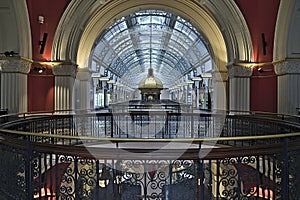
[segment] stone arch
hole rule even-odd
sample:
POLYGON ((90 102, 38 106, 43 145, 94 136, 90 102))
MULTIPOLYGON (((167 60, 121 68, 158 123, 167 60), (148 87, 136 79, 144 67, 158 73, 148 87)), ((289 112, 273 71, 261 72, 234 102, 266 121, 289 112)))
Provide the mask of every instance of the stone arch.
POLYGON ((7 109, 9 113, 18 113, 27 111, 27 75, 29 72, 32 61, 31 62, 32 54, 32 45, 31 32, 28 11, 26 1, 12 0, 0 0, 0 28, 0 36, 1 40, 0 45, 0 53, 13 52, 16 54, 11 58, 5 58, 0 59, 0 103, 1 109, 7 109))
POLYGON ((28 11, 26 1, 12 0, 2 0, 1 3, 2 10, 1 11, 2 20, 0 20, 0 28, 1 26, 0 34, 0 38, 3 40, 0 44, 0 52, 7 51, 13 51, 17 53, 22 57, 31 59, 32 57, 31 32, 28 11))
POLYGON ((109 1, 103 4, 103 1, 77 1, 71 2, 68 8, 64 14, 61 20, 54 39, 52 60, 65 60, 72 61, 78 64, 80 68, 86 68, 88 64, 89 55, 96 39, 102 32, 106 28, 114 22, 118 18, 130 13, 143 9, 161 9, 172 12, 190 20, 193 25, 201 30, 206 35, 214 53, 217 65, 220 71, 227 71, 226 66, 229 63, 239 61, 252 61, 253 58, 251 38, 245 21, 236 4, 232 2, 222 1, 208 1, 202 0, 197 2, 174 0, 166 1, 152 0, 145 2, 137 0, 125 1, 118 0, 116 1, 109 1), (222 16, 218 15, 222 10, 222 16))
POLYGON ((294 0, 282 0, 280 4, 274 37, 274 46, 273 57, 275 69, 276 74, 278 75, 277 80, 277 112, 282 113, 295 115, 299 114, 298 108, 300 107, 300 93, 298 87, 300 80, 300 42, 299 38, 300 30, 300 1, 294 0))
POLYGON ((283 0, 280 4, 277 21, 275 31, 274 38, 274 48, 273 57, 274 61, 282 61, 289 58, 300 58, 300 42, 299 38, 300 30, 300 2, 295 0, 283 0))
POLYGON ((77 59, 79 66, 84 67, 88 65, 88 60, 90 53, 95 41, 105 28, 112 24, 114 20, 139 10, 148 9, 159 9, 174 13, 182 16, 186 19, 189 19, 191 23, 200 29, 208 39, 211 46, 212 51, 215 56, 215 63, 218 67, 220 71, 226 71, 225 67, 227 63, 227 51, 224 39, 221 32, 218 28, 216 24, 213 20, 202 8, 191 2, 179 1, 174 0, 168 1, 151 0, 146 3, 137 0, 127 1, 128 2, 120 1, 114 1, 110 4, 106 4, 103 8, 92 17, 85 30, 82 35, 81 40, 79 44, 79 49, 77 59))

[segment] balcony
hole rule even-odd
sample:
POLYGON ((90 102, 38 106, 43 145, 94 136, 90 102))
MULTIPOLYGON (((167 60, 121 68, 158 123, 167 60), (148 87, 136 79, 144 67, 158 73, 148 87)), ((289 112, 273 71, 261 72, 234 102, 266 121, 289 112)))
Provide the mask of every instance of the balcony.
POLYGON ((1 183, 0 196, 7 199, 80 199, 149 200, 153 199, 162 200, 188 200, 195 199, 199 200, 216 199, 222 200, 233 199, 284 199, 295 200, 300 198, 300 165, 298 161, 300 157, 300 119, 294 116, 264 113, 244 112, 227 112, 223 111, 203 112, 198 111, 184 112, 173 112, 167 109, 134 110, 109 110, 72 112, 34 113, 27 113, 3 116, 0 132, 1 159, 0 168, 1 183))

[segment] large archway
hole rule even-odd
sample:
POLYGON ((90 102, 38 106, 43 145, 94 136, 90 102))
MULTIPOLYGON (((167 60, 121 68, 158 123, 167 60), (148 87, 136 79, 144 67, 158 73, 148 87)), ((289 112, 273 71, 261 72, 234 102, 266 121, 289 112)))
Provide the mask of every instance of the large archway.
POLYGON ((215 56, 215 61, 216 65, 220 71, 227 71, 226 66, 228 62, 227 55, 227 48, 222 34, 216 23, 198 4, 186 1, 163 1, 152 0, 145 3, 135 0, 125 2, 121 1, 111 1, 106 4, 91 18, 84 31, 81 38, 77 55, 77 63, 79 64, 79 68, 84 68, 88 66, 88 59, 92 48, 97 38, 102 32, 103 30, 107 28, 117 19, 140 10, 151 9, 157 9, 169 11, 190 20, 190 23, 202 31, 207 36, 213 52, 215 56))
MULTIPOLYGON (((53 60, 71 60, 79 65, 79 72, 77 78, 85 81, 90 77, 89 66, 89 61, 94 44, 101 33, 118 19, 136 11, 147 9, 156 9, 168 11, 180 16, 186 19, 198 29, 207 37, 207 41, 213 55, 214 65, 215 94, 219 97, 215 98, 215 108, 220 109, 226 109, 227 105, 226 101, 228 92, 227 89, 227 65, 237 61, 248 62, 252 60, 252 50, 251 41, 247 27, 242 15, 234 3, 226 3, 217 1, 209 2, 196 2, 172 0, 168 1, 162 1, 152 0, 145 2, 134 0, 124 2, 119 1, 109 1, 104 4, 100 1, 95 3, 88 2, 85 4, 82 2, 71 3, 60 24, 54 41, 53 52, 53 60), (212 14, 221 9, 224 14, 222 17, 212 14), (89 9, 89 14, 81 15, 89 9), (239 34, 234 33, 238 28, 239 34), (225 19, 230 23, 224 23, 225 19), (81 21, 77 21, 80 17, 81 21)), ((90 86, 88 83, 84 83, 85 86, 80 85, 82 81, 75 86, 81 88, 80 94, 76 97, 80 104, 80 108, 89 108, 90 100, 82 95, 86 96, 90 86), (82 87, 87 87, 83 92, 82 87)))

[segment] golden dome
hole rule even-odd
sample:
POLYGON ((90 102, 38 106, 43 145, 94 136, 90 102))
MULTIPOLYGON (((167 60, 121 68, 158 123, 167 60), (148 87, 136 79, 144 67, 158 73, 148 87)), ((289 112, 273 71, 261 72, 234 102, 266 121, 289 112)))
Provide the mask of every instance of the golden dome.
POLYGON ((158 89, 162 90, 163 89, 163 85, 161 81, 157 78, 156 79, 153 75, 153 70, 154 69, 150 68, 148 73, 148 77, 142 80, 139 84, 138 88, 141 89, 158 89))
POLYGON ((151 77, 148 77, 140 82, 138 88, 141 89, 163 89, 163 85, 161 81, 158 79, 154 77, 150 76, 151 77))

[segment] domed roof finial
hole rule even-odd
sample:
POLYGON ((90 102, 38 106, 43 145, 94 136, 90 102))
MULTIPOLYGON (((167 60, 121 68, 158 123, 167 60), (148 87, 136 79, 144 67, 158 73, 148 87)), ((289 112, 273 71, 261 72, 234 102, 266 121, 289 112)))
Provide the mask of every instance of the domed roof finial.
POLYGON ((153 68, 151 66, 148 70, 148 77, 153 77, 154 75, 153 68))

